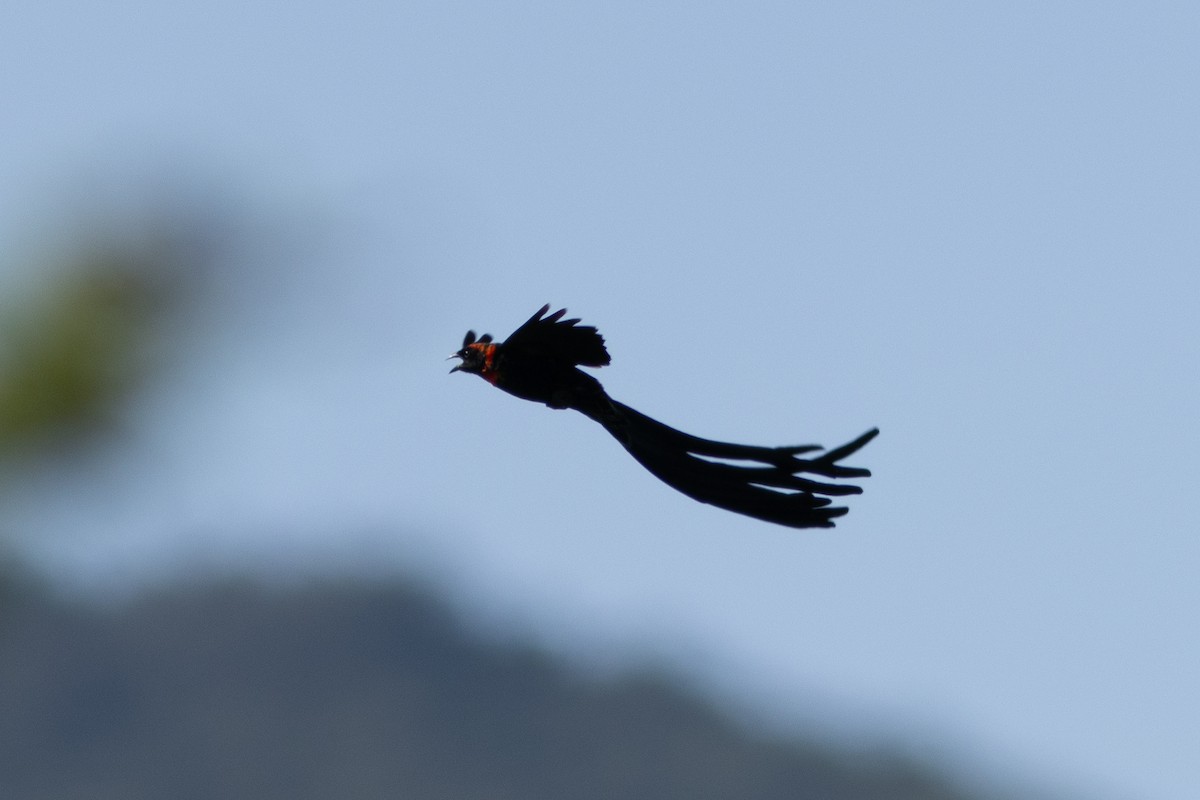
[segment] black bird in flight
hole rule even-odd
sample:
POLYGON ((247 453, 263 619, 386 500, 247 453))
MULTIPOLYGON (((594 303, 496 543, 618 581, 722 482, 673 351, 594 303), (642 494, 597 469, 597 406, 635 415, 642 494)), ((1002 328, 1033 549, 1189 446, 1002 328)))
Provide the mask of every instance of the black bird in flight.
POLYGON ((873 428, 847 444, 813 457, 798 457, 824 448, 817 445, 762 447, 719 442, 696 437, 667 426, 609 397, 598 380, 578 367, 603 367, 611 362, 603 339, 595 327, 578 325, 579 319, 563 319, 565 308, 546 316, 550 306, 544 306, 500 344, 489 334, 477 337, 473 330, 466 333, 461 349, 449 357, 462 359, 450 372, 461 371, 480 375, 491 384, 511 394, 556 409, 574 409, 602 425, 641 465, 673 488, 699 501, 762 520, 795 528, 834 527, 834 519, 847 513, 847 507, 831 506, 831 498, 862 493, 859 486, 817 480, 806 475, 830 479, 869 477, 870 471, 837 463, 860 449, 879 433, 873 428))

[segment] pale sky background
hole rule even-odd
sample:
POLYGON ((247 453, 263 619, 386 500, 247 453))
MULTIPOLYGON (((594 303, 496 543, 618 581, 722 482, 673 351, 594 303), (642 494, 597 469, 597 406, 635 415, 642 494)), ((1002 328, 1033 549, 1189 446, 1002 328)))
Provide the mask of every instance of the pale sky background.
POLYGON ((183 563, 348 564, 426 571, 469 610, 591 660, 661 656, 778 722, 825 725, 848 739, 882 735, 949 752, 955 763, 1095 799, 1190 800, 1200 796, 1200 518, 1195 489, 1200 441, 1200 6, 1183 3, 633 3, 357 2, 56 3, 8 2, 0 13, 0 232, 5 260, 38 250, 72 214, 108 207, 115 218, 137 218, 166 190, 192 191, 250 233, 227 256, 246 277, 227 286, 213 338, 137 405, 119 446, 70 472, 34 476, 3 518, 43 564, 90 584, 118 587, 183 563), (468 327, 503 337, 545 301, 565 306, 605 333, 614 364, 598 374, 614 397, 693 434, 752 443, 843 442, 876 424, 884 433, 853 461, 876 472, 835 532, 794 532, 696 504, 657 482, 591 421, 509 398, 444 363, 468 327))

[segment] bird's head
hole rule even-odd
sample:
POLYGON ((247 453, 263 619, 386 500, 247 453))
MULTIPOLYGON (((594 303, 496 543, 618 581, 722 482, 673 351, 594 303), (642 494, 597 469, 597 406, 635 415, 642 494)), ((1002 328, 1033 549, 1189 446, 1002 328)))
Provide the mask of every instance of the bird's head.
POLYGON ((494 347, 492 343, 493 337, 489 334, 485 334, 477 339, 474 330, 469 330, 465 335, 461 349, 448 357, 449 359, 458 358, 461 362, 453 367, 450 372, 461 371, 476 374, 482 374, 490 365, 491 357, 494 347))

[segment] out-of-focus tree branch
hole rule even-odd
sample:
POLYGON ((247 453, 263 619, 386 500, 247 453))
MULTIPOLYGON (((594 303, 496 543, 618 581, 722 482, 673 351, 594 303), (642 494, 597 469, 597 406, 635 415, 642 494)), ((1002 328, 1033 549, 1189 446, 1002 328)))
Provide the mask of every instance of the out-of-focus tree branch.
POLYGON ((77 444, 111 427, 124 403, 162 357, 165 325, 186 299, 185 281, 193 266, 188 248, 175 246, 170 237, 113 237, 77 248, 43 270, 44 278, 20 294, 0 292, 0 460, 21 459, 50 448, 77 444))

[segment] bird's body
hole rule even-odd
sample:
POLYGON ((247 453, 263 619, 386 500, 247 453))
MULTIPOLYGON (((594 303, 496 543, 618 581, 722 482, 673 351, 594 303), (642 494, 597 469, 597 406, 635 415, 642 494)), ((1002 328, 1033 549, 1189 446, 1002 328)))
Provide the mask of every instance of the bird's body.
POLYGON ((563 319, 565 308, 547 316, 547 304, 500 344, 487 334, 478 338, 469 330, 456 357, 462 360, 453 370, 478 374, 491 384, 515 396, 558 409, 575 409, 604 426, 644 467, 671 486, 697 500, 746 515, 792 527, 834 527, 833 519, 849 511, 843 507, 832 507, 830 497, 861 493, 860 487, 814 480, 803 474, 832 478, 869 477, 869 470, 842 466, 836 462, 860 449, 879 432, 874 428, 850 443, 808 460, 796 456, 823 449, 814 445, 768 448, 707 440, 678 431, 610 398, 596 379, 579 366, 602 367, 611 362, 602 337, 594 327, 578 325, 579 319, 563 319))

